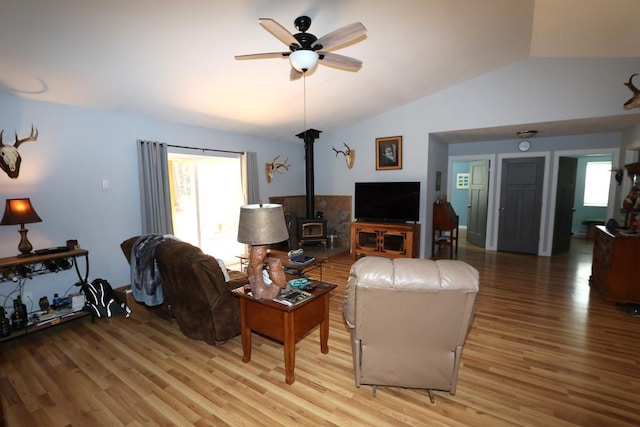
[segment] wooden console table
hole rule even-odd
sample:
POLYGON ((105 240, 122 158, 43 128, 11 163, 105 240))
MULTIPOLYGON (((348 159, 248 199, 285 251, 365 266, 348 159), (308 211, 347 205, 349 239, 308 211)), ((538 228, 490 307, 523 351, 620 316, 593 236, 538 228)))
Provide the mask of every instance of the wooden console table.
MULTIPOLYGON (((17 256, 0 258, 0 285, 4 282, 12 282, 12 277, 16 276, 19 280, 39 275, 64 271, 74 267, 80 282, 86 282, 89 274, 89 267, 88 250, 75 249, 43 254, 37 254, 25 256, 17 256), (84 270, 81 274, 78 258, 84 258, 84 270)), ((32 313, 29 313, 29 320, 26 328, 13 331, 8 337, 0 338, 0 342, 21 336, 75 319, 89 315, 87 311, 70 312, 69 310, 61 310, 59 314, 39 322, 31 319, 32 313)))
POLYGON ((295 343, 317 326, 320 325, 320 347, 323 354, 328 353, 329 315, 329 294, 338 286, 315 281, 310 281, 314 287, 312 292, 314 297, 297 305, 291 307, 269 300, 259 300, 245 294, 241 287, 232 292, 240 298, 241 318, 241 329, 243 352, 242 360, 246 363, 250 362, 252 346, 251 339, 251 331, 255 331, 268 337, 283 343, 284 347, 285 371, 285 379, 287 384, 293 384, 295 380, 295 343))
POLYGON ((0 282, 10 281, 9 277, 3 273, 14 269, 18 270, 18 274, 21 268, 28 268, 31 276, 61 271, 47 265, 49 261, 57 261, 65 259, 73 259, 72 263, 75 268, 79 281, 87 281, 89 270, 88 251, 81 249, 73 249, 64 251, 45 254, 36 254, 25 256, 17 256, 0 258, 0 273, 0 282), (85 269, 84 274, 81 274, 79 268, 77 260, 80 256, 85 258, 85 269))
POLYGON ((444 246, 449 247, 449 258, 452 259, 454 254, 454 247, 456 258, 458 251, 459 218, 449 202, 442 201, 433 203, 432 249, 432 257, 435 257, 435 245, 439 249, 444 246))

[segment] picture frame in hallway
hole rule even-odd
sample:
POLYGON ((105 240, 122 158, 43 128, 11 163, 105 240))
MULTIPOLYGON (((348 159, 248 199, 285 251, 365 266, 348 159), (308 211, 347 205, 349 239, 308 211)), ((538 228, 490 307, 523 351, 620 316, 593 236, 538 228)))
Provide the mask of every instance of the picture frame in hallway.
POLYGON ((376 170, 395 170, 402 169, 402 136, 394 136, 388 137, 376 138, 376 170))

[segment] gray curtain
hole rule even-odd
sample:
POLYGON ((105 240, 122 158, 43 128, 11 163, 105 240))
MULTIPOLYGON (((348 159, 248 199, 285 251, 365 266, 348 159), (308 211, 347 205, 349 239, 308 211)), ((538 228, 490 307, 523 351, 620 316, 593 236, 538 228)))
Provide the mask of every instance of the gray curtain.
POLYGON ((142 218, 142 234, 173 234, 173 226, 172 221, 167 152, 167 144, 151 141, 138 140, 137 144, 142 218))
POLYGON ((253 204, 260 203, 259 183, 257 161, 257 156, 255 152, 245 152, 243 155, 243 168, 245 172, 244 174, 246 181, 247 195, 246 199, 248 204, 253 204))

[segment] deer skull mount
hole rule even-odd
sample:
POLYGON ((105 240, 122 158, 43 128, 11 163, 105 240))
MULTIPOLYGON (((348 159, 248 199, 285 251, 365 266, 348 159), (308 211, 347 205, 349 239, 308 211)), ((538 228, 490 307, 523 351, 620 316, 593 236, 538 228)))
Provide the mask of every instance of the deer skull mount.
POLYGON ((267 183, 271 183, 272 180, 276 172, 281 174, 283 173, 281 169, 285 169, 288 171, 291 165, 287 164, 288 158, 283 162, 277 162, 280 156, 276 156, 271 163, 265 163, 265 171, 267 183))
POLYGON ((0 168, 12 179, 17 179, 19 174, 21 162, 21 157, 18 151, 19 146, 24 142, 33 141, 37 141, 38 135, 38 130, 32 126, 30 136, 19 140, 17 131, 15 135, 15 142, 12 146, 3 144, 2 139, 4 130, 0 131, 0 168))
POLYGON ((336 156, 337 158, 338 154, 342 154, 345 158, 347 166, 350 170, 352 168, 355 160, 355 150, 350 148, 345 142, 344 144, 347 150, 338 150, 333 147, 331 148, 336 152, 336 156))
POLYGON ((634 76, 639 74, 633 74, 627 83, 623 83, 633 92, 633 97, 628 100, 628 101, 624 103, 624 109, 628 110, 634 108, 640 108, 640 91, 633 85, 632 80, 634 76))

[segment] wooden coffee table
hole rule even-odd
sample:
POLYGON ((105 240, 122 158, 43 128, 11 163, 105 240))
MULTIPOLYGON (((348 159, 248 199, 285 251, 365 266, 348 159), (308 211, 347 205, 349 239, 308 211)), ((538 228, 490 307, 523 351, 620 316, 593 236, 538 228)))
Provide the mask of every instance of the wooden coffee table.
POLYGON ((246 294, 239 289, 233 292, 240 298, 241 315, 241 328, 243 352, 243 362, 250 362, 252 349, 251 332, 254 331, 284 344, 285 378, 287 384, 293 384, 295 380, 295 344, 310 331, 320 325, 320 349, 323 354, 328 353, 329 315, 329 296, 331 291, 337 287, 336 285, 312 281, 314 297, 295 306, 291 307, 269 300, 258 300, 246 294))

